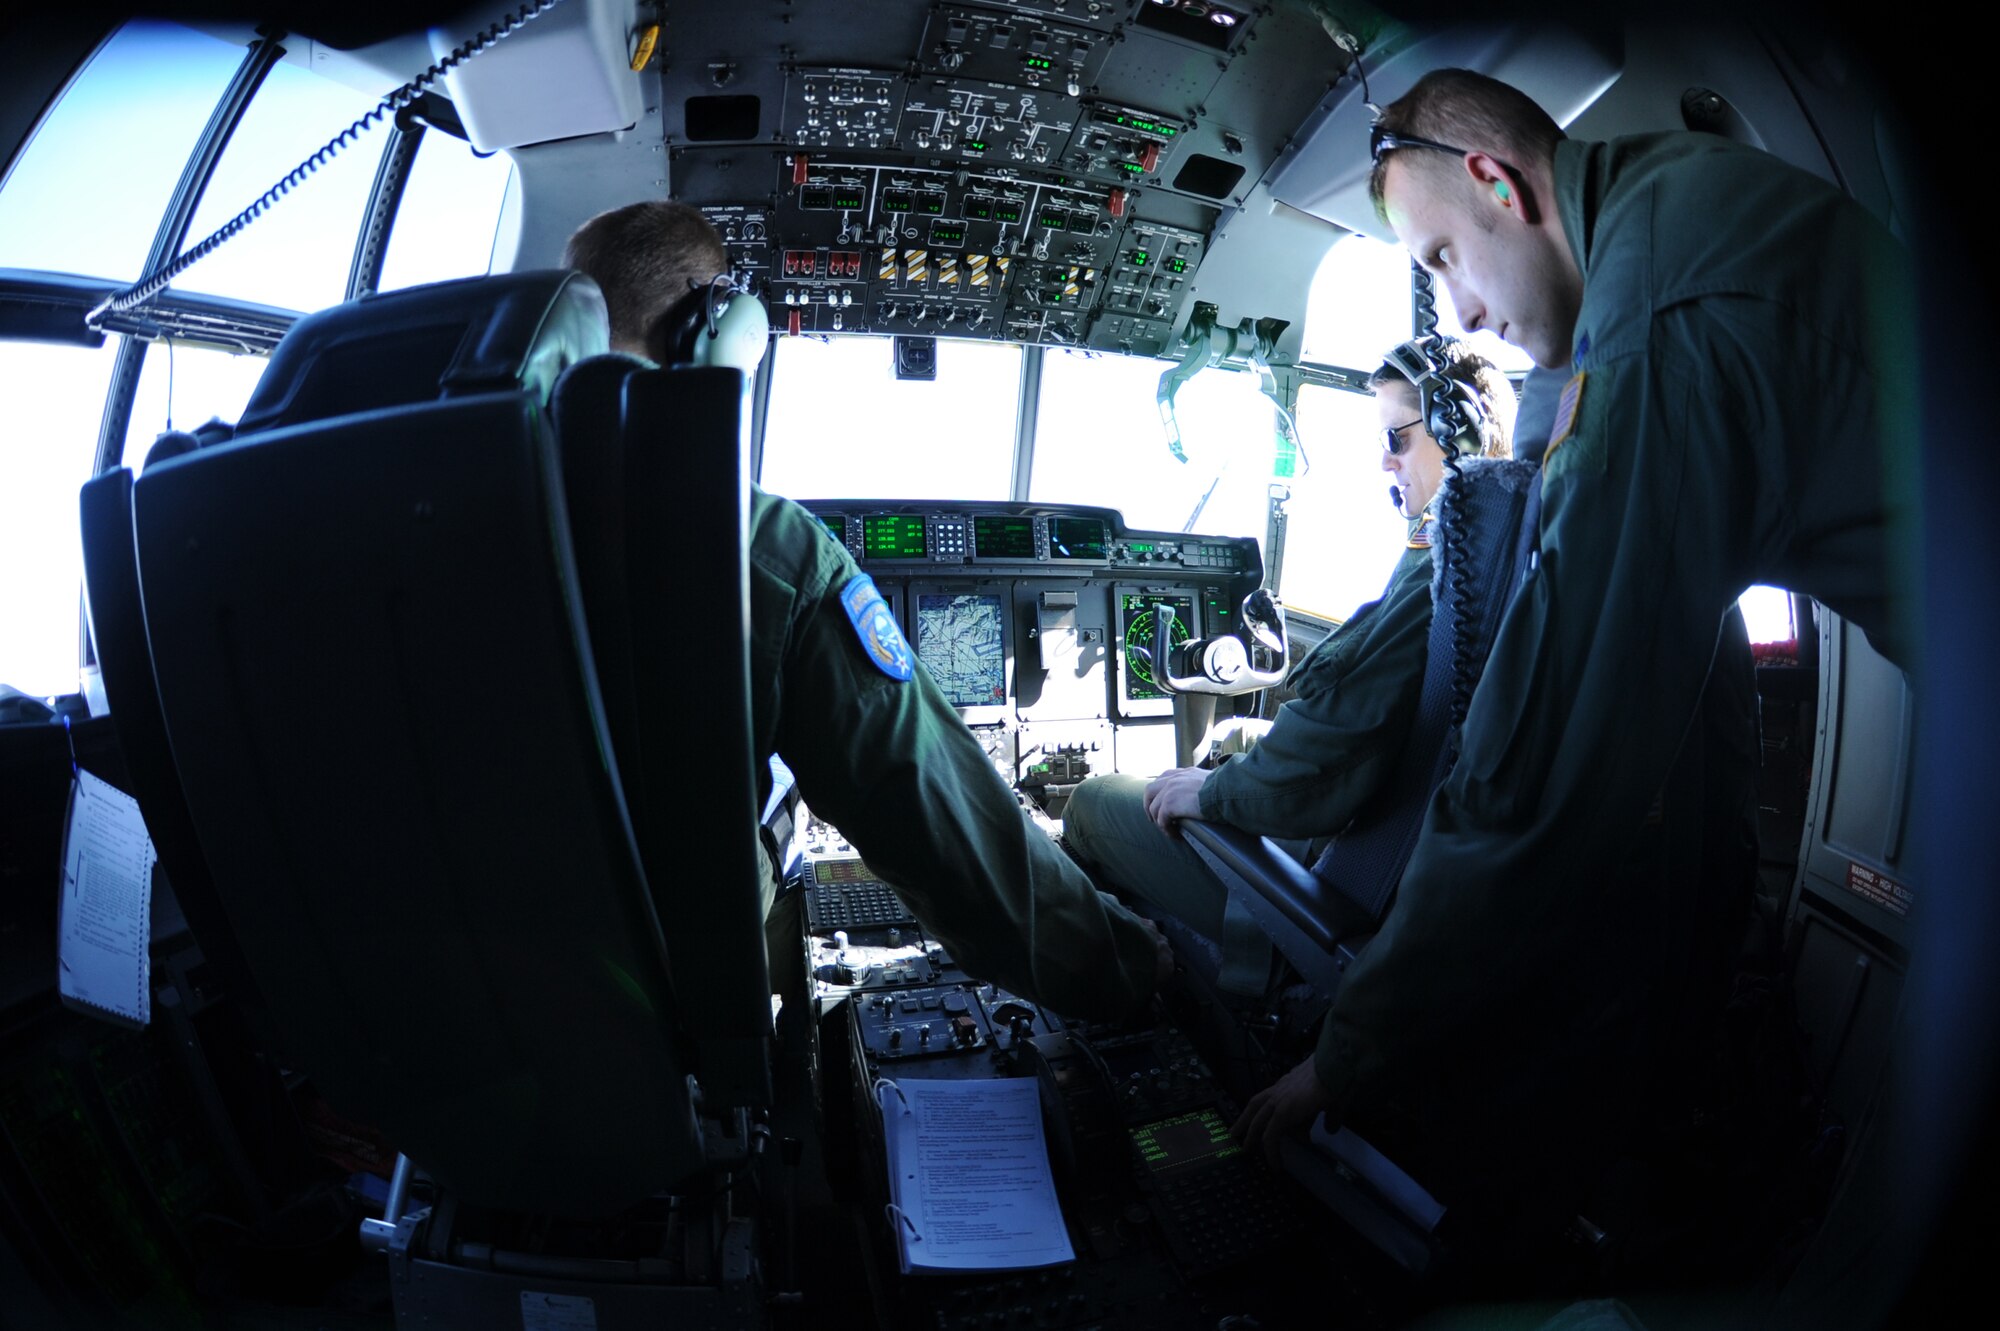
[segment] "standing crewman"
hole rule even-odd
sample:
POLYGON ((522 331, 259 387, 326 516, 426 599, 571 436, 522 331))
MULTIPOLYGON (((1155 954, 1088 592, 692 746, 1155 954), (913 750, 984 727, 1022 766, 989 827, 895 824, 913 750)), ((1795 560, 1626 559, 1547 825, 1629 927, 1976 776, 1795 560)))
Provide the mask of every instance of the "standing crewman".
POLYGON ((1388 108, 1372 135, 1376 205, 1414 258, 1446 286, 1465 328, 1490 328, 1567 376, 1544 466, 1539 564, 1503 623, 1463 729, 1461 758, 1433 804, 1386 926, 1343 980, 1314 1056, 1253 1099, 1237 1127, 1252 1142, 1302 1126, 1324 1109, 1334 1123, 1386 1101, 1458 1051, 1504 1040, 1526 1053, 1569 1034, 1523 1020, 1518 1000, 1561 975, 1579 1021, 1631 958, 1650 954, 1650 921, 1604 884, 1640 832, 1695 711, 1722 617, 1748 584, 1764 581, 1807 592, 1858 624, 1891 660, 1910 665, 1908 629, 1891 570, 1891 544, 1908 506, 1890 450, 1906 446, 1909 418, 1894 395, 1913 380, 1905 256, 1871 215, 1824 183, 1761 152, 1706 135, 1675 133, 1576 143, 1519 90, 1467 70, 1439 70, 1388 108))
MULTIPOLYGON (((1172 954, 1153 926, 1103 894, 1026 816, 987 756, 907 645, 881 593, 809 511, 752 487, 750 521, 750 658, 753 734, 761 764, 759 807, 771 797, 770 754, 781 756, 816 815, 834 824, 966 971, 1073 1015, 1111 1019, 1135 1017, 1173 970, 1172 954)), ((613 350, 661 362, 671 359, 674 337, 698 302, 714 336, 729 266, 722 240, 695 208, 652 200, 605 212, 582 225, 565 246, 565 265, 596 279, 608 302, 613 350)), ((766 909, 778 886, 769 848, 759 844, 767 864, 766 909)))

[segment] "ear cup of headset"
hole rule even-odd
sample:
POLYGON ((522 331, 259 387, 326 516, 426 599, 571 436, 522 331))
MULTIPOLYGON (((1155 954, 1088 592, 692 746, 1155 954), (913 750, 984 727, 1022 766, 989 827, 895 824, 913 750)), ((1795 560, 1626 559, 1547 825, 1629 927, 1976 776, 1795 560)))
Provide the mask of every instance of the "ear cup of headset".
POLYGON ((762 303, 745 289, 733 286, 726 292, 717 292, 706 286, 689 292, 664 316, 666 364, 736 368, 747 376, 755 372, 768 344, 769 320, 762 303), (715 332, 708 334, 712 301, 715 332))
POLYGON ((735 290, 718 309, 715 335, 708 337, 705 322, 699 325, 693 364, 734 368, 747 376, 754 373, 768 346, 769 320, 761 301, 747 291, 735 290))
POLYGON ((674 366, 693 363, 699 351, 699 342, 705 332, 708 300, 708 290, 704 288, 690 291, 672 306, 660 322, 665 333, 660 344, 664 351, 663 365, 674 366))

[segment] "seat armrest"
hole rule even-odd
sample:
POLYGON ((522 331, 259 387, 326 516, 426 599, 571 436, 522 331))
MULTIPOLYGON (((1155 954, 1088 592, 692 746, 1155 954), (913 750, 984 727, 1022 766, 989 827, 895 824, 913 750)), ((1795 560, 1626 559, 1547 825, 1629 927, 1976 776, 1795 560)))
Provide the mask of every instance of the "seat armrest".
POLYGON ((1186 818, 1178 825, 1191 846, 1233 892, 1243 891, 1275 908, 1312 946, 1330 955, 1342 939, 1373 931, 1376 923, 1363 909, 1312 873, 1271 841, 1233 826, 1186 818))

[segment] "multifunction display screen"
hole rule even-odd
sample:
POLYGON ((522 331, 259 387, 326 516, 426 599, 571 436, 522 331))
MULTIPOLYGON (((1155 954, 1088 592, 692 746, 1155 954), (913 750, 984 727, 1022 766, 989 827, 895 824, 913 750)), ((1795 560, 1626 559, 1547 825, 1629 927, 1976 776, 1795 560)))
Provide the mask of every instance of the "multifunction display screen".
POLYGON ((819 520, 836 542, 844 546, 846 538, 847 521, 845 515, 817 515, 819 520))
POLYGON ((864 558, 876 560, 889 559, 921 559, 927 556, 925 519, 920 515, 873 515, 862 518, 864 558))
POLYGON ((1150 1171, 1155 1174, 1178 1170, 1204 1161, 1223 1159, 1241 1152, 1243 1148, 1233 1139, 1227 1123, 1212 1109, 1205 1109, 1129 1129, 1130 1135, 1150 1171))
POLYGON ((1052 557, 1062 559, 1102 559, 1106 557, 1105 529, 1101 520, 1057 517, 1050 520, 1050 547, 1052 557))
POLYGON ((951 704, 957 707, 992 706, 1006 702, 1004 621, 1001 598, 993 593, 921 594, 916 598, 915 630, 917 654, 951 704))
POLYGON ((1141 701, 1170 697, 1165 691, 1156 687, 1150 658, 1157 607, 1162 604, 1171 605, 1176 616, 1169 640, 1175 644, 1187 641, 1193 634, 1193 600, 1189 596, 1124 593, 1120 598, 1121 650, 1124 660, 1124 694, 1127 699, 1141 701))
POLYGON ((974 532, 977 555, 982 558, 1033 560, 1036 554, 1033 519, 977 515, 974 519, 974 532))

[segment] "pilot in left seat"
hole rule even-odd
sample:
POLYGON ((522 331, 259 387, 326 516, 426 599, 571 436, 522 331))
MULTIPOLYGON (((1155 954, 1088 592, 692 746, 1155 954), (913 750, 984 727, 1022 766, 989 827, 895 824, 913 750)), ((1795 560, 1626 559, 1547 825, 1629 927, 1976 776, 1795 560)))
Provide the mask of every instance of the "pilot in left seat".
MULTIPOLYGON (((1030 823, 992 763, 918 661, 873 582, 808 511, 751 487, 751 700, 754 737, 760 759, 779 754, 815 813, 834 823, 965 971, 1078 1017, 1119 1020, 1138 1016, 1173 969, 1172 951, 1151 924, 1098 891, 1058 847, 1030 823)), ((660 363, 728 363, 748 373, 764 350, 763 313, 752 295, 733 288, 722 240, 697 210, 679 203, 647 200, 603 213, 582 225, 565 246, 564 264, 595 279, 608 300, 612 349, 660 363)), ((762 845, 767 913, 778 884, 769 848, 762 845)), ((761 765, 760 806, 769 799, 772 777, 761 765)))

